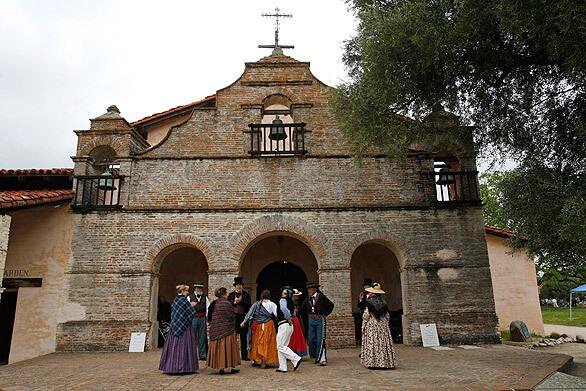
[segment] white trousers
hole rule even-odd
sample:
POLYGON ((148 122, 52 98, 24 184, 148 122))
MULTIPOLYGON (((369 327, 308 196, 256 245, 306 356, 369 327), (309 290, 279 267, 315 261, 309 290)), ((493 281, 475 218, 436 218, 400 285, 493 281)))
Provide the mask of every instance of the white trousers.
POLYGON ((293 326, 287 323, 283 323, 278 327, 277 338, 277 345, 279 364, 279 370, 283 371, 287 371, 287 360, 291 361, 295 366, 301 358, 301 357, 295 353, 288 347, 293 331, 293 326))

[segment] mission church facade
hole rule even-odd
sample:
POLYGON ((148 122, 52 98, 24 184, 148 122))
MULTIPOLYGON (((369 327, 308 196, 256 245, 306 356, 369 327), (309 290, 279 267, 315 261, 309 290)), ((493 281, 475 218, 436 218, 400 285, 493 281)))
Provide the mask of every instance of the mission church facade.
MULTIPOLYGON (((391 161, 374 148, 356 165, 349 148, 344 143, 329 104, 332 88, 319 81, 310 71, 310 64, 284 55, 277 42, 271 55, 246 65, 241 78, 207 98, 129 123, 114 105, 92 121, 88 130, 76 130, 78 141, 72 173, 57 172, 61 179, 73 175, 73 191, 67 190, 72 203, 46 212, 58 215, 62 233, 47 242, 65 249, 52 275, 59 277, 51 288, 58 297, 47 316, 53 322, 46 335, 47 350, 126 350, 131 332, 147 332, 147 348, 157 347, 157 305, 159 298, 173 300, 175 284, 205 282, 210 295, 217 286, 232 287, 233 278, 241 275, 253 299, 265 287, 274 293, 286 282, 303 291, 306 281, 317 281, 336 306, 328 321, 328 343, 332 348, 355 345, 356 300, 365 276, 381 282, 395 320, 394 337, 407 344, 421 344, 420 324, 436 322, 441 343, 498 342, 497 323, 475 160, 471 139, 455 140, 450 151, 415 145, 403 160, 391 161)), ((438 108, 424 122, 441 132, 444 127, 459 126, 457 117, 438 108)), ((23 223, 13 215, 12 231, 26 231, 23 223)))
MULTIPOLYGON (((253 298, 261 288, 278 289, 279 284, 290 283, 303 290, 306 280, 318 281, 337 307, 328 319, 328 339, 331 347, 354 345, 354 307, 363 276, 382 282, 392 310, 398 312, 403 343, 421 344, 419 323, 437 323, 441 341, 450 343, 497 342, 497 326, 473 150, 461 149, 459 153, 414 148, 405 160, 393 163, 374 150, 357 165, 343 142, 328 102, 333 91, 311 73, 309 64, 287 56, 277 47, 269 57, 247 64, 239 80, 200 101, 157 114, 129 124, 112 105, 105 114, 91 120, 90 130, 77 130, 78 144, 75 157, 72 241, 72 261, 67 276, 65 307, 75 308, 74 315, 57 325, 57 350, 125 349, 131 332, 147 332, 147 345, 154 348, 157 337, 157 300, 160 295, 171 301, 175 284, 204 281, 211 291, 220 286, 230 287, 235 276, 242 276, 253 298)), ((427 118, 432 126, 453 125, 458 118, 441 110, 427 118)))

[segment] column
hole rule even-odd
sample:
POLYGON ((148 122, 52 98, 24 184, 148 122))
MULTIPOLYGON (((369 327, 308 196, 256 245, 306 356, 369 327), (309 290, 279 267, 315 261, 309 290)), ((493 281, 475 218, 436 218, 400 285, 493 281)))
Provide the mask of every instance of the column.
POLYGON ((327 343, 330 348, 344 347, 351 347, 355 345, 354 321, 352 316, 351 279, 351 272, 350 268, 333 268, 331 269, 322 269, 318 270, 320 288, 323 292, 335 305, 334 311, 327 319, 327 343))

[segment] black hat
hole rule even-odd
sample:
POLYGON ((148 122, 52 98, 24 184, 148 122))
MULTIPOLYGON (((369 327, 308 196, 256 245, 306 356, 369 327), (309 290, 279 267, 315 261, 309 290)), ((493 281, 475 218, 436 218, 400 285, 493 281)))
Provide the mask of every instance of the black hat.
POLYGON ((320 287, 320 284, 318 284, 314 282, 307 282, 306 288, 316 288, 316 289, 320 287))
POLYGON ((365 285, 372 286, 373 282, 374 282, 372 278, 364 278, 362 285, 363 286, 365 285))
POLYGON ((233 286, 234 286, 238 284, 244 284, 243 282, 243 278, 239 276, 240 277, 235 277, 234 280, 233 286))
POLYGON ((288 285, 285 285, 281 287, 280 288, 281 291, 288 289, 286 290, 291 290, 292 292, 293 288, 292 287, 288 285))

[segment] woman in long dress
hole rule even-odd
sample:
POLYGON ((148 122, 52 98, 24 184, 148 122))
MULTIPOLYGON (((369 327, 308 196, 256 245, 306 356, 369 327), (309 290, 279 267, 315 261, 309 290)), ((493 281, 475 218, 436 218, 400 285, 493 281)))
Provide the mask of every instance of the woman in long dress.
POLYGON ((293 333, 290 340, 289 344, 289 348, 295 352, 299 356, 303 357, 308 355, 308 346, 306 341, 304 335, 302 324, 300 317, 299 308, 299 298, 301 297, 302 293, 296 289, 293 289, 293 298, 295 303, 295 307, 292 319, 293 329, 293 333))
POLYGON ((221 375, 225 374, 226 370, 230 369, 230 373, 234 374, 240 372, 236 368, 241 362, 239 343, 235 328, 235 314, 233 305, 227 298, 228 293, 226 288, 222 287, 215 291, 216 300, 210 304, 208 311, 209 331, 209 340, 207 362, 208 367, 218 370, 221 375))
POLYGON ((264 290, 261 294, 261 300, 254 303, 246 315, 241 325, 242 328, 248 321, 252 322, 252 327, 249 328, 248 348, 249 352, 249 357, 253 362, 253 366, 259 366, 264 369, 267 365, 278 365, 278 359, 275 322, 273 321, 277 315, 277 305, 270 300, 270 291, 264 290))
POLYGON ((395 368, 396 364, 396 358, 389 326, 389 312, 386 301, 381 295, 385 293, 377 282, 372 285, 373 286, 366 289, 368 293, 366 303, 366 308, 363 315, 362 332, 361 359, 361 364, 370 369, 384 369, 395 368))
POLYGON ((164 345, 161 356, 159 369, 165 373, 175 374, 184 373, 195 373, 199 368, 198 356, 197 349, 195 345, 195 339, 191 325, 195 312, 194 308, 195 303, 191 303, 188 298, 189 292, 189 286, 185 285, 179 285, 175 288, 178 294, 175 298, 171 306, 171 327, 164 345))

